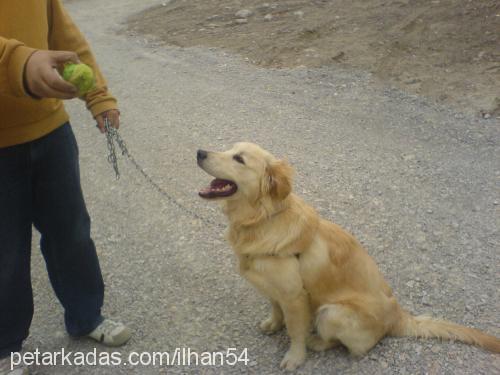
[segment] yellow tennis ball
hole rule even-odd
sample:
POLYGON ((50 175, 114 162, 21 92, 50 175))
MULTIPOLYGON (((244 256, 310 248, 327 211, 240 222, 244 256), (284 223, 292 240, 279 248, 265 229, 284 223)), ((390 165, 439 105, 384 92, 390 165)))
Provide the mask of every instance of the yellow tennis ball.
POLYGON ((63 75, 63 79, 74 85, 78 90, 78 95, 82 96, 92 90, 95 86, 95 79, 94 74, 91 68, 87 65, 82 63, 78 64, 70 63, 66 63, 64 66, 63 75))

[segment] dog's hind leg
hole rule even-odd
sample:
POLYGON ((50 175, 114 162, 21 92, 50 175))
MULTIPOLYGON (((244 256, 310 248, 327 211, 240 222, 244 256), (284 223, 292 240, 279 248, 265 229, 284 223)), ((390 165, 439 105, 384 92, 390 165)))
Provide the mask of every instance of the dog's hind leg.
POLYGON ((334 347, 338 346, 340 343, 339 341, 335 339, 326 341, 321 337, 318 335, 310 335, 307 340, 306 344, 307 348, 313 351, 319 352, 327 350, 334 347))
POLYGON ((347 304, 330 304, 322 306, 319 310, 317 315, 316 324, 319 335, 324 342, 340 341, 353 355, 360 356, 369 351, 384 335, 384 330, 372 317, 355 307, 347 304))
POLYGON ((272 334, 277 332, 283 328, 284 324, 284 319, 283 312, 278 302, 271 299, 270 301, 272 306, 271 316, 264 320, 260 324, 260 328, 263 333, 268 334, 272 334))

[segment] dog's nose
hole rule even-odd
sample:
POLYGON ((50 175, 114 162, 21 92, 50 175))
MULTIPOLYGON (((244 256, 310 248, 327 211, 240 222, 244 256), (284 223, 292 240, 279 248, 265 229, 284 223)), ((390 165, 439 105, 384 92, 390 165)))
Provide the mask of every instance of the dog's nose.
POLYGON ((207 158, 207 151, 203 150, 198 150, 197 153, 197 160, 199 161, 203 160, 207 158))

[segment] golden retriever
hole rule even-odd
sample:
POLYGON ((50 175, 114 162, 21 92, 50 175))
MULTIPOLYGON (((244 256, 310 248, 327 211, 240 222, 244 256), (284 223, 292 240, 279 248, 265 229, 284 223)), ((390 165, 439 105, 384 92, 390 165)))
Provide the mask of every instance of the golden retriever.
POLYGON ((238 142, 233 148, 225 152, 210 152, 199 150, 197 156, 199 167, 215 178, 208 187, 198 192, 202 198, 221 200, 223 210, 229 221, 228 239, 238 258, 241 275, 270 300, 272 307, 271 315, 259 325, 264 333, 274 333, 285 325, 292 344, 281 363, 282 368, 293 370, 303 363, 306 357, 306 346, 312 350, 320 351, 342 344, 354 355, 363 355, 386 335, 430 337, 454 340, 476 345, 500 353, 500 340, 481 331, 425 316, 413 316, 401 308, 374 261, 354 237, 337 225, 319 217, 315 210, 292 192, 292 169, 287 162, 278 159, 255 144, 238 142), (310 334, 314 327, 317 334, 310 334))

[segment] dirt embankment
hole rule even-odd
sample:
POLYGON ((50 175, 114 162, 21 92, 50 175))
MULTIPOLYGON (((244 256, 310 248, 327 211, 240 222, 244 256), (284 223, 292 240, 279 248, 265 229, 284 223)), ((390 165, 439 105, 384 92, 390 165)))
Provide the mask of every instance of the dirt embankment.
POLYGON ((145 34, 167 43, 183 47, 200 45, 219 47, 239 53, 256 65, 275 68, 307 66, 316 67, 334 64, 346 65, 370 71, 382 79, 409 91, 457 105, 465 111, 474 111, 486 117, 500 116, 500 2, 496 0, 370 0, 324 0, 264 2, 259 0, 209 0, 205 1, 173 0, 140 13, 129 19, 128 32, 145 34))

